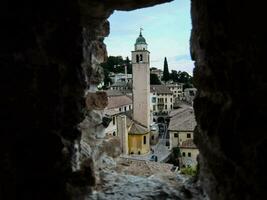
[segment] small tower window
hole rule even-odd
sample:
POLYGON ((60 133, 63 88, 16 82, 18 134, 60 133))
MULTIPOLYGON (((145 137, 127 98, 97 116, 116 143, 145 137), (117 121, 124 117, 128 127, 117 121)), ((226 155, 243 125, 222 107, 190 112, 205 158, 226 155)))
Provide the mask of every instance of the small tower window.
POLYGON ((143 140, 144 138, 143 143, 146 144, 146 136, 144 136, 143 140))
POLYGON ((140 61, 143 61, 143 57, 141 53, 140 56, 140 61))
POLYGON ((139 63, 139 55, 136 55, 136 62, 139 63))

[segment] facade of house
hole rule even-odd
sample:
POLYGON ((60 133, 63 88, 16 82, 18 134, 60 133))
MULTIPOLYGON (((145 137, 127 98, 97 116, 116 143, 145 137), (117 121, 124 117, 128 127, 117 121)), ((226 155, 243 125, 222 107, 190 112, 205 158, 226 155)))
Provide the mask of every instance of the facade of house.
POLYGON ((129 83, 127 82, 132 82, 132 74, 119 73, 115 73, 111 72, 109 75, 109 76, 112 81, 112 83, 122 82, 126 83, 125 82, 129 83))
POLYGON ((194 115, 193 108, 189 106, 184 106, 180 108, 175 110, 173 110, 170 114, 170 121, 168 131, 169 131, 170 139, 170 149, 172 149, 177 147, 181 150, 180 151, 181 154, 179 159, 180 161, 180 166, 186 167, 187 166, 196 166, 197 162, 197 156, 199 152, 196 146, 193 142, 193 132, 196 125, 195 117, 194 115))
POLYGON ((188 103, 192 105, 193 105, 193 101, 196 95, 197 89, 195 88, 186 88, 184 91, 184 100, 188 103))
POLYGON ((153 121, 156 121, 159 116, 167 116, 173 108, 173 102, 174 104, 173 95, 172 91, 166 86, 164 85, 151 85, 150 88, 150 108, 153 114, 153 121))
POLYGON ((163 75, 163 71, 160 69, 151 69, 150 73, 152 74, 156 74, 158 77, 160 81, 163 75))
POLYGON ((171 92, 172 90, 174 102, 181 100, 182 100, 183 94, 183 84, 177 83, 172 83, 174 84, 169 84, 165 85, 170 89, 171 92))
POLYGON ((132 98, 126 95, 115 95, 115 94, 111 96, 108 96, 108 105, 104 110, 104 114, 112 119, 112 120, 109 124, 109 125, 105 130, 106 137, 107 136, 117 136, 117 121, 116 116, 132 110, 132 98))

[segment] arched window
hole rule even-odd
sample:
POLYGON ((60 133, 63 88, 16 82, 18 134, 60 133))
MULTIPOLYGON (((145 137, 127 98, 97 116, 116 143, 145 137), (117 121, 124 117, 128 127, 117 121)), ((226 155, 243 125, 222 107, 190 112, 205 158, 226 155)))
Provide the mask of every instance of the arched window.
POLYGON ((136 62, 139 63, 139 55, 136 55, 136 62))
POLYGON ((143 144, 146 144, 146 137, 145 135, 143 139, 145 140, 143 140, 143 144))
POLYGON ((143 61, 143 57, 141 53, 140 56, 140 61, 143 61))

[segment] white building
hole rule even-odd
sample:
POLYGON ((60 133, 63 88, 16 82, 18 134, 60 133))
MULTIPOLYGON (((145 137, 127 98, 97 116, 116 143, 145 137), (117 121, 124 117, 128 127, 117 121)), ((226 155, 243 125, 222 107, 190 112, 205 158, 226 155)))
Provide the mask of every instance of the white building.
POLYGON ((183 94, 183 84, 179 83, 174 83, 172 84, 167 84, 166 86, 172 91, 174 100, 176 102, 180 100, 182 100, 183 94))
POLYGON ((151 69, 150 73, 152 74, 156 74, 158 77, 160 81, 163 75, 163 71, 160 69, 151 69))
POLYGON ((126 112, 132 110, 132 101, 131 97, 124 95, 120 94, 116 94, 112 95, 108 93, 107 94, 109 95, 108 98, 108 106, 105 108, 104 113, 104 114, 112 119, 112 120, 109 124, 109 125, 105 130, 106 137, 107 136, 111 136, 109 135, 117 136, 117 123, 116 116, 118 115, 126 112))
POLYGON ((173 94, 171 90, 167 87, 164 85, 151 85, 150 88, 150 102, 151 100, 150 108, 153 114, 153 122, 154 120, 155 122, 159 115, 160 116, 164 115, 168 115, 173 108, 173 94))
POLYGON ((109 77, 111 78, 112 82, 112 83, 123 82, 132 82, 132 74, 119 73, 115 74, 116 73, 110 73, 109 77))

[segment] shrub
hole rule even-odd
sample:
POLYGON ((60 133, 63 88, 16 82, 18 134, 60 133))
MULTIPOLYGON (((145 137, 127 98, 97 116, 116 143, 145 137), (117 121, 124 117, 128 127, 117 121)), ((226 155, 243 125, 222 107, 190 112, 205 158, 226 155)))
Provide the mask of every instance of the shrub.
POLYGON ((181 174, 189 175, 192 176, 196 176, 197 172, 197 168, 195 167, 189 167, 191 166, 184 168, 181 169, 181 174))

